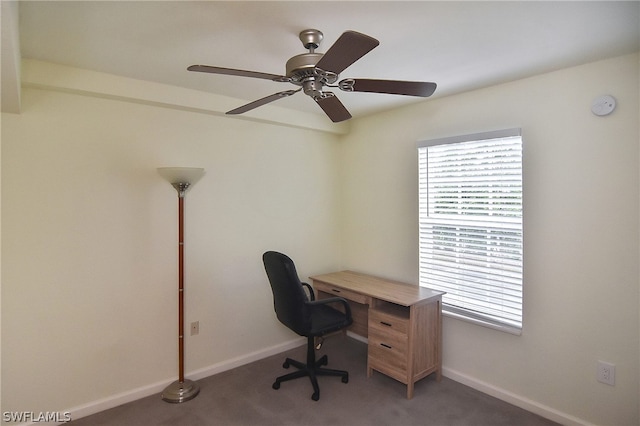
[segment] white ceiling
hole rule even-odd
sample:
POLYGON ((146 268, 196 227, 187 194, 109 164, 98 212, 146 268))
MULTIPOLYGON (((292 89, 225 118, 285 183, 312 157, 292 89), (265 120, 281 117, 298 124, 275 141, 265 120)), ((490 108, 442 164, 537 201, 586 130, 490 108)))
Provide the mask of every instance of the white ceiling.
MULTIPOLYGON (((339 2, 323 1, 250 2, 240 1, 22 1, 19 5, 20 52, 23 57, 210 92, 238 98, 238 106, 273 93, 297 87, 290 84, 242 77, 186 72, 187 65, 201 64, 282 74, 287 58, 306 52, 298 38, 299 31, 309 28, 321 29, 325 38, 318 51, 324 53, 345 29, 355 30, 377 38, 380 45, 342 73, 341 78, 351 77, 433 81, 439 85, 434 96, 444 96, 570 66, 640 50, 640 2, 519 2, 343 1, 339 2)), ((347 93, 334 89, 343 103, 355 117, 422 99, 402 96, 362 93, 347 93)), ((277 101, 277 106, 322 114, 320 107, 302 93, 277 101)))

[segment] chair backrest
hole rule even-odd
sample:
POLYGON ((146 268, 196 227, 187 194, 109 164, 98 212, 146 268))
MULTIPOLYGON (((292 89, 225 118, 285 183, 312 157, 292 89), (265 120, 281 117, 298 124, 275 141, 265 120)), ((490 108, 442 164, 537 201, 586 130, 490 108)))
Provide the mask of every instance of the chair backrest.
POLYGON ((305 335, 311 327, 310 318, 306 304, 309 300, 300 281, 293 261, 287 255, 273 251, 269 251, 263 254, 263 263, 272 289, 275 312, 279 321, 295 332, 301 335, 305 335))

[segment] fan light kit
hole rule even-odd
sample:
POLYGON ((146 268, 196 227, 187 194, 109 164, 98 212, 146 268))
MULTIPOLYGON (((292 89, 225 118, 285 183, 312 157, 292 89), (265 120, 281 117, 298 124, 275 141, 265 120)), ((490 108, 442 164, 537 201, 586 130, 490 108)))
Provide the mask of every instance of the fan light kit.
POLYGON ((280 75, 204 65, 193 65, 186 68, 190 71, 265 79, 274 81, 291 83, 300 87, 296 90, 288 90, 276 93, 227 112, 232 115, 244 113, 258 107, 302 91, 316 102, 333 122, 340 122, 353 117, 333 92, 325 91, 325 87, 336 88, 348 92, 368 92, 423 97, 431 96, 437 87, 435 83, 410 81, 347 78, 338 82, 339 74, 374 48, 379 45, 378 39, 353 31, 345 31, 325 54, 315 52, 323 38, 323 33, 314 29, 308 29, 300 32, 299 37, 303 45, 309 52, 297 55, 289 59, 286 64, 286 75, 280 75))

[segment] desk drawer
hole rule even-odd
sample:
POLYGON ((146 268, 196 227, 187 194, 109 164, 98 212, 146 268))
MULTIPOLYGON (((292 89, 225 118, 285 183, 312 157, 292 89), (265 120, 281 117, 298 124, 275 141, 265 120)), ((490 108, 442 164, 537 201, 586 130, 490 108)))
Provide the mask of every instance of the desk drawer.
POLYGON ((369 326, 370 332, 375 331, 385 334, 391 332, 407 335, 408 331, 409 319, 395 315, 376 309, 370 309, 369 314, 369 326))
POLYGON ((342 297, 348 300, 363 304, 369 304, 369 297, 340 287, 331 285, 323 282, 314 281, 314 287, 316 291, 320 291, 328 294, 333 296, 342 297))
POLYGON ((368 335, 368 354, 369 362, 373 369, 377 369, 386 374, 399 380, 406 380, 406 375, 408 367, 408 329, 409 319, 389 312, 384 312, 377 309, 369 309, 368 335))
POLYGON ((407 372, 407 345, 406 336, 398 335, 382 335, 371 331, 370 328, 368 339, 368 357, 371 362, 399 372, 407 372))

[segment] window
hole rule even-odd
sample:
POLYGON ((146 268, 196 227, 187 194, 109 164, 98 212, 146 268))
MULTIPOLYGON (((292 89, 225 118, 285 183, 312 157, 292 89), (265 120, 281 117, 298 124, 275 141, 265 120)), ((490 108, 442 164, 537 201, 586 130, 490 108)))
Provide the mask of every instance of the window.
POLYGON ((418 143, 419 170, 419 265, 420 285, 447 292, 443 297, 443 313, 520 335, 522 324, 523 218, 522 203, 522 142, 520 128, 500 131, 427 141, 418 143))

